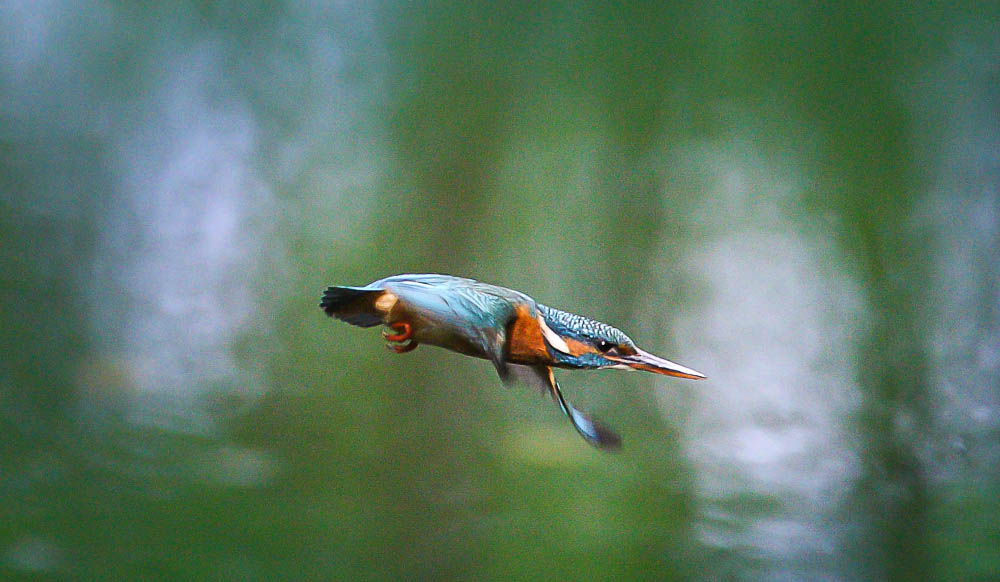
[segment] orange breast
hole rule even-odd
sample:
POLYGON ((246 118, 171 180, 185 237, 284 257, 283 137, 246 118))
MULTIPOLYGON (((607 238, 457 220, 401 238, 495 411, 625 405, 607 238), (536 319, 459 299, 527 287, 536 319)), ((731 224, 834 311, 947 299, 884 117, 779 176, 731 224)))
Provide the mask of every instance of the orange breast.
POLYGON ((508 332, 508 359, 511 363, 522 364, 536 364, 549 363, 551 359, 548 352, 536 314, 532 315, 530 309, 524 306, 517 306, 515 319, 508 332))

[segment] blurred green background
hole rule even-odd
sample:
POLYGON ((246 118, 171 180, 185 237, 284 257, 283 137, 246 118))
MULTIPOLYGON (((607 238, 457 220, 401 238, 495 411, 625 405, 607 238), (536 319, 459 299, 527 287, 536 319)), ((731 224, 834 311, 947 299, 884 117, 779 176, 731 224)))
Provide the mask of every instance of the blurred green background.
POLYGON ((1000 9, 996 3, 907 4, 695 3, 617 5, 602 3, 185 3, 11 0, 0 9, 0 578, 216 580, 329 579, 372 580, 1000 580, 1000 9), (646 349, 706 373, 703 383, 612 371, 559 373, 569 399, 615 426, 626 439, 622 454, 604 454, 585 445, 551 402, 526 389, 504 389, 488 363, 429 347, 399 357, 386 351, 377 333, 326 319, 317 306, 322 289, 407 272, 448 272, 520 289, 544 303, 616 324, 646 349))

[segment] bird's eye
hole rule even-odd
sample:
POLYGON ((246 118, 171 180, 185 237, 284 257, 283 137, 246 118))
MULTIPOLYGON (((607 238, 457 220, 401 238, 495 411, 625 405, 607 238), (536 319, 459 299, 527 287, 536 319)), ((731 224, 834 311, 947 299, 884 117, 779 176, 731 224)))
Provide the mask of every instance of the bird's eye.
POLYGON ((599 340, 596 344, 597 349, 601 352, 605 353, 615 347, 613 343, 605 340, 599 340))

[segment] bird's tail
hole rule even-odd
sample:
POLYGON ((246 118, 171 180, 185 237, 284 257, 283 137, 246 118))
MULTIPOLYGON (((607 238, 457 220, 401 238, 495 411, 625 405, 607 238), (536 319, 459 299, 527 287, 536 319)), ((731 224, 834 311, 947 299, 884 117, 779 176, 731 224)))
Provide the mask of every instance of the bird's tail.
POLYGON ((385 291, 380 289, 338 286, 330 286, 323 295, 320 306, 328 316, 335 317, 348 323, 362 327, 370 327, 382 324, 383 320, 374 307, 374 302, 385 291))

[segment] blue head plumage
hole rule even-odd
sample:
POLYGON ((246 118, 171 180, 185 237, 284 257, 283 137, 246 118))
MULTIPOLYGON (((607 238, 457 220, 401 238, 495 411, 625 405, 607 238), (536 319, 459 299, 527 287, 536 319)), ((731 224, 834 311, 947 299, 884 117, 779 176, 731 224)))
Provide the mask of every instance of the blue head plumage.
POLYGON ((564 366, 578 368, 598 368, 619 366, 622 362, 606 358, 605 353, 634 354, 636 349, 634 342, 625 334, 617 328, 601 322, 539 304, 538 308, 550 329, 561 337, 579 342, 585 347, 577 353, 567 353, 553 349, 553 357, 564 366))

